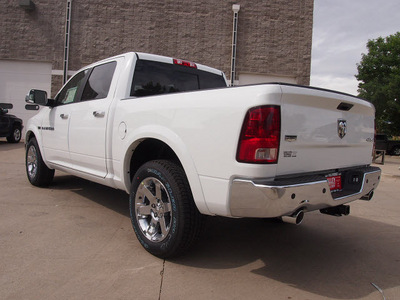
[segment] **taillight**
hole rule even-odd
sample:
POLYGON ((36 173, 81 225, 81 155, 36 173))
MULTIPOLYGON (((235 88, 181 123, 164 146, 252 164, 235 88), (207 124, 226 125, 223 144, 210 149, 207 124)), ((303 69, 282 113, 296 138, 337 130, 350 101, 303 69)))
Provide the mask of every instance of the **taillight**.
POLYGON ((197 68, 197 65, 196 64, 192 62, 179 59, 173 59, 173 62, 174 64, 188 67, 193 68, 197 68))
POLYGON ((280 106, 261 106, 259 107, 254 107, 248 111, 244 121, 240 136, 236 159, 240 162, 251 163, 277 163, 279 150, 280 136, 280 106))

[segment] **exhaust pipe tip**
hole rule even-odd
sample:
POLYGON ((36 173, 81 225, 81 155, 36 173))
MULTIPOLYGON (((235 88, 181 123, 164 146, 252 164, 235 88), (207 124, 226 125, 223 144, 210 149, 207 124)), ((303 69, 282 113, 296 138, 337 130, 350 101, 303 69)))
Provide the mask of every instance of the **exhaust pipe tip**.
POLYGON ((285 221, 283 222, 296 225, 300 225, 302 222, 304 218, 304 211, 302 210, 300 210, 290 216, 282 216, 282 221, 285 221))

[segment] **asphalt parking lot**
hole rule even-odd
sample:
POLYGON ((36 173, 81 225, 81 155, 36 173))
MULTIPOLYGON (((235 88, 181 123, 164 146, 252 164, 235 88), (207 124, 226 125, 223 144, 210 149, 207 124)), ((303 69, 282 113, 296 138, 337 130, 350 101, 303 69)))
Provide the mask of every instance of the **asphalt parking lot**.
POLYGON ((381 289, 386 299, 400 299, 400 157, 386 157, 382 180, 371 202, 357 201, 351 204, 351 215, 338 218, 314 212, 306 214, 303 224, 299 226, 258 219, 231 219, 215 217, 209 218, 205 232, 195 249, 182 258, 164 261, 147 253, 138 242, 131 227, 128 208, 128 197, 125 193, 58 172, 51 187, 43 189, 31 186, 26 178, 24 166, 24 144, 9 144, 1 138, 0 143, 0 299, 287 299, 383 299, 383 295, 372 284, 381 289))

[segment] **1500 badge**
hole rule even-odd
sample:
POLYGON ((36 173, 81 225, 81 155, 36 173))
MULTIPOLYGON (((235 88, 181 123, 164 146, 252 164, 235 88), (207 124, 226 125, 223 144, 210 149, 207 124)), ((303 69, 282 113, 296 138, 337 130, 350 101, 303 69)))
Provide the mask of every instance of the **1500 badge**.
POLYGON ((285 158, 297 157, 297 151, 284 151, 284 153, 283 153, 285 158))

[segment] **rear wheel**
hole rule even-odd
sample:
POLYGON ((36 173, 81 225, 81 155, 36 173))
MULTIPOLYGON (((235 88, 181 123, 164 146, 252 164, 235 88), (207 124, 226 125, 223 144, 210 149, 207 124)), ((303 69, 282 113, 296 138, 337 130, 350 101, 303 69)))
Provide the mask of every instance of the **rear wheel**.
POLYGON ((9 143, 19 143, 21 139, 21 128, 19 126, 15 126, 13 129, 12 134, 6 138, 9 143))
POLYGON ((396 156, 400 156, 400 147, 396 146, 397 147, 394 147, 393 151, 392 149, 392 154, 396 156))
POLYGON ((192 246, 199 236, 202 225, 202 217, 194 203, 188 182, 182 168, 169 161, 161 160, 156 160, 145 163, 136 173, 133 179, 130 195, 130 210, 132 225, 135 232, 142 246, 150 253, 159 257, 165 258, 179 255, 186 251, 192 246))
POLYGON ((39 147, 35 138, 31 138, 27 144, 26 149, 26 171, 28 179, 32 185, 39 186, 46 186, 50 184, 54 176, 54 170, 47 167, 43 161, 40 151, 39 147))

